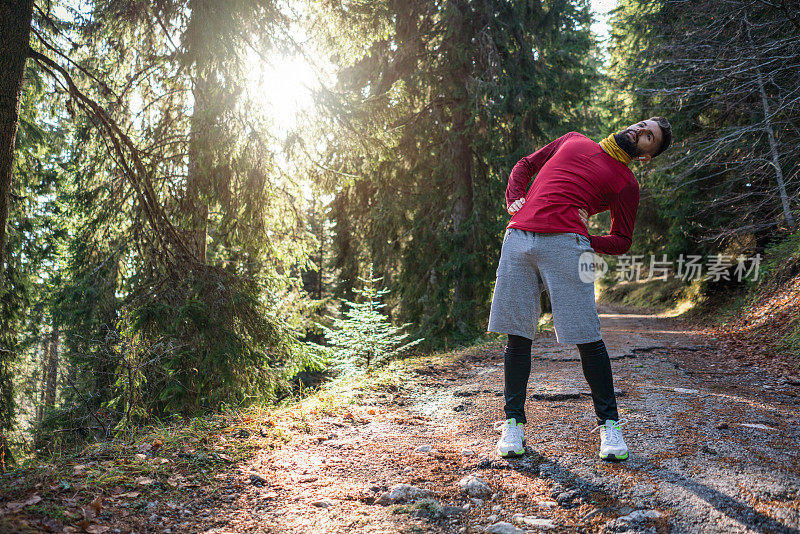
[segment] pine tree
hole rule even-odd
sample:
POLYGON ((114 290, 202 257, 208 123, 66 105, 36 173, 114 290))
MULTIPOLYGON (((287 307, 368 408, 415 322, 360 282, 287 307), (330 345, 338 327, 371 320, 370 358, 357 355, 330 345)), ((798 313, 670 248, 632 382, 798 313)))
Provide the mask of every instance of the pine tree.
POLYGON ((639 246, 656 253, 658 246, 673 254, 711 252, 732 244, 742 252, 755 253, 781 228, 794 224, 798 186, 800 139, 796 128, 800 107, 796 92, 800 79, 800 20, 790 3, 766 3, 753 0, 682 2, 655 0, 638 0, 622 4, 614 14, 611 55, 612 109, 617 117, 667 115, 673 125, 676 145, 657 160, 642 186, 648 190, 638 219, 646 233, 639 235, 639 246), (740 249, 744 244, 753 241, 748 250, 740 249))
POLYGON ((512 2, 485 0, 452 0, 441 2, 418 0, 409 2, 323 2, 319 8, 326 24, 325 45, 334 47, 340 68, 336 88, 319 93, 327 139, 322 165, 329 170, 322 190, 334 196, 330 211, 334 226, 334 257, 345 286, 355 272, 366 271, 365 257, 375 261, 376 269, 397 290, 392 307, 433 343, 465 341, 484 333, 502 232, 507 220, 503 193, 512 164, 556 136, 583 127, 583 109, 598 71, 589 25, 591 21, 586 1, 512 2))
POLYGON ((382 277, 375 277, 371 265, 368 277, 358 279, 363 283, 363 287, 354 291, 361 297, 360 302, 343 301, 344 312, 342 317, 338 317, 333 320, 332 328, 324 327, 325 338, 329 346, 321 348, 337 368, 349 374, 362 370, 371 371, 374 367, 384 364, 393 358, 398 357, 424 340, 418 339, 408 342, 409 334, 400 334, 402 330, 408 327, 409 323, 395 327, 381 310, 386 306, 380 300, 389 293, 389 288, 377 289, 378 284, 382 281, 382 277))

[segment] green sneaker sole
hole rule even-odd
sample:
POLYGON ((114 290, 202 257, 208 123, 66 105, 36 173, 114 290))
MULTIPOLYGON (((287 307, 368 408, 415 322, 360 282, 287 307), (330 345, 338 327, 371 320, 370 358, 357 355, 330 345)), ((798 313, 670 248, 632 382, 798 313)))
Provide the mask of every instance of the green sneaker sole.
POLYGON ((511 458, 515 457, 524 456, 526 452, 526 448, 527 444, 525 438, 523 441, 523 446, 522 450, 516 451, 510 451, 504 454, 497 451, 500 457, 507 458, 511 458))
POLYGON ((622 455, 614 455, 612 454, 608 455, 604 455, 600 453, 598 453, 599 457, 604 460, 613 462, 618 461, 623 461, 627 459, 628 457, 628 452, 626 452, 622 455))

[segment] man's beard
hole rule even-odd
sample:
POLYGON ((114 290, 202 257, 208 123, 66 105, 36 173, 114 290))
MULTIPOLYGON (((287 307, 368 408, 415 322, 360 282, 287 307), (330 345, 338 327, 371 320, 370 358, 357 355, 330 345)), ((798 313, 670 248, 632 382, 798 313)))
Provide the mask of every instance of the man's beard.
POLYGON ((635 158, 642 155, 642 150, 636 146, 636 144, 631 140, 627 134, 628 130, 624 130, 613 135, 618 146, 627 154, 632 158, 635 158))

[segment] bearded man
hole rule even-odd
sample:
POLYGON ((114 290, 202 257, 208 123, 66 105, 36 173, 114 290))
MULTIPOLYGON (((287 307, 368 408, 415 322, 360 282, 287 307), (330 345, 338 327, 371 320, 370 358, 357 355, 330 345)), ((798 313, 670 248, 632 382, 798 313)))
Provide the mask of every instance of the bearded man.
POLYGON ((531 366, 531 348, 539 318, 541 292, 547 290, 550 299, 557 342, 577 345, 584 375, 590 387, 598 425, 592 431, 600 430, 600 458, 615 461, 628 459, 628 450, 620 429, 628 421, 619 418, 609 357, 603 340, 595 302, 593 277, 581 276, 580 265, 590 253, 621 255, 630 249, 639 199, 639 185, 628 165, 634 160, 648 162, 668 148, 672 139, 671 125, 664 117, 653 117, 623 129, 598 143, 577 132, 570 132, 520 160, 512 169, 506 192, 507 211, 512 216, 505 233, 487 331, 508 334, 504 365, 505 420, 497 423, 503 434, 497 444, 497 453, 503 457, 519 456, 525 453, 525 397, 531 366), (588 235, 587 217, 610 209, 611 229, 608 235, 588 235))

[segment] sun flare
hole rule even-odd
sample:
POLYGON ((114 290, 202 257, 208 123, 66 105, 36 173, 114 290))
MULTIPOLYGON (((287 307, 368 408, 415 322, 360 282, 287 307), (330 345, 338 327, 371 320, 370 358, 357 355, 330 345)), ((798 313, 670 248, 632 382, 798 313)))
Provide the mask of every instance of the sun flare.
POLYGON ((247 71, 248 81, 248 95, 251 102, 260 108, 256 111, 270 120, 273 124, 276 133, 284 134, 295 126, 301 113, 310 109, 313 103, 312 90, 320 84, 319 76, 311 64, 298 56, 277 55, 266 60, 254 54, 248 63, 254 67, 247 71))

